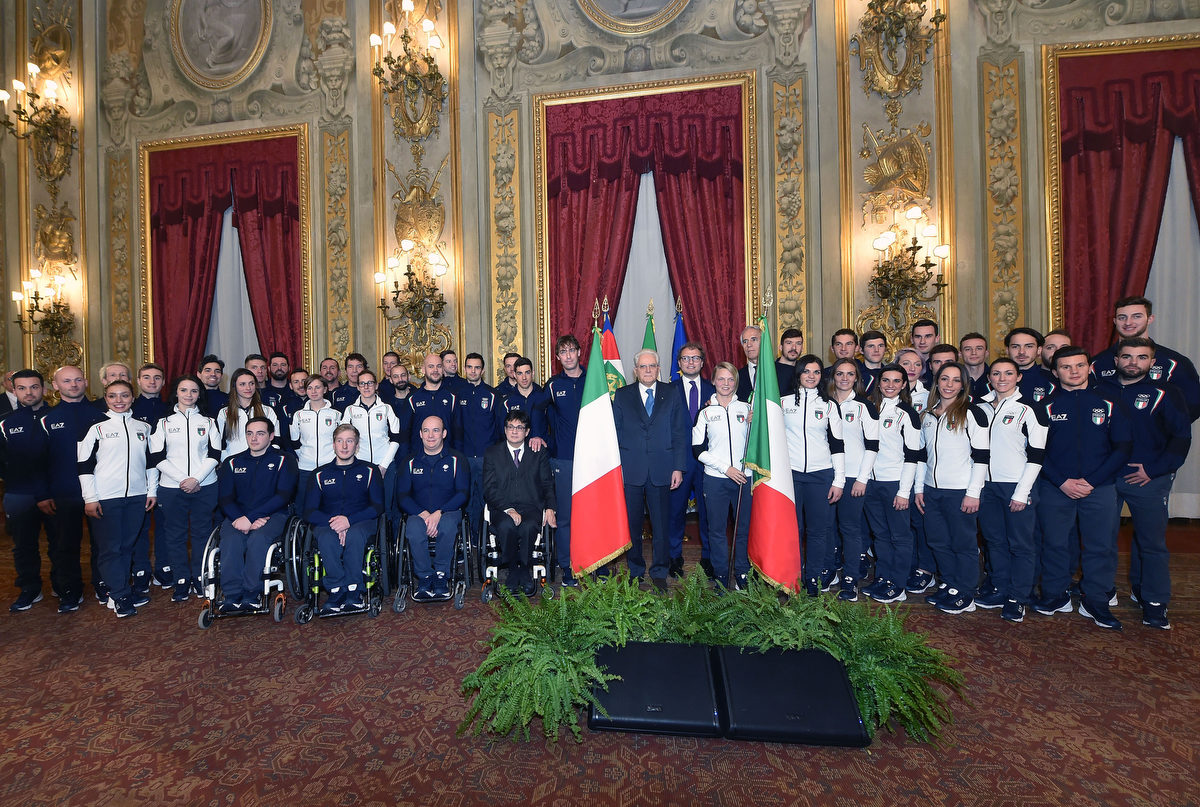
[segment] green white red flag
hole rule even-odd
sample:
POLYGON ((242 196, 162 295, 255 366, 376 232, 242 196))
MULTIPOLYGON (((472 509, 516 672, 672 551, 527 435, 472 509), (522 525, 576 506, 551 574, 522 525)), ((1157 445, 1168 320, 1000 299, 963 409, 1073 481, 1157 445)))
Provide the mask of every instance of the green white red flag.
MULTIPOLYGON (((573 460, 571 532, 571 560, 573 573, 577 575, 590 573, 617 557, 631 546, 624 493, 620 453, 611 403, 608 361, 601 348, 602 338, 600 331, 594 327, 592 344, 585 378, 573 460)), ((605 338, 612 339, 611 330, 607 328, 605 338)))
MULTIPOLYGON (((798 590, 802 567, 794 491, 784 423, 776 374, 769 355, 760 362, 752 399, 752 419, 745 456, 746 468, 753 472, 752 500, 748 550, 750 560, 767 581, 790 592, 798 590)), ((762 318, 762 345, 772 345, 765 318, 762 318)))

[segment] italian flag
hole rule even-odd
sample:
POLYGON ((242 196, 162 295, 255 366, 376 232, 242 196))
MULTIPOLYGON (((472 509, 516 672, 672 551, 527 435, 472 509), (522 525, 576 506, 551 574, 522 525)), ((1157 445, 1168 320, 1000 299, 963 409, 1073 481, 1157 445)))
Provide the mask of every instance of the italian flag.
MULTIPOLYGON (((745 458, 746 469, 753 471, 752 501, 748 551, 751 562, 770 583, 791 592, 797 591, 802 571, 802 566, 795 505, 795 497, 776 373, 769 355, 765 363, 761 362, 752 398, 752 418, 745 458)), ((766 319, 761 318, 762 345, 771 345, 766 319)))
POLYGON ((590 573, 617 557, 631 546, 624 493, 619 449, 599 331, 594 327, 592 345, 588 362, 578 423, 573 462, 571 546, 571 561, 574 575, 590 573))

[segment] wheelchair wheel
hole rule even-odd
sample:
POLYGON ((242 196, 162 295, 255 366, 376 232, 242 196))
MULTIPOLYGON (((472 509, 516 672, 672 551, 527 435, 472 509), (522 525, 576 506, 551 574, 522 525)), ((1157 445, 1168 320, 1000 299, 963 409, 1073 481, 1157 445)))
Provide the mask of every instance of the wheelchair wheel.
POLYGON ((547 581, 541 587, 540 593, 543 598, 551 601, 556 595, 555 587, 547 581))
POLYGON ((455 585, 453 602, 455 610, 462 610, 464 606, 465 594, 467 589, 467 585, 465 581, 460 581, 455 585))
POLYGON ((281 592, 274 597, 272 604, 272 615, 274 622, 279 623, 282 621, 285 609, 285 597, 281 592))
POLYGON ((485 604, 489 603, 492 599, 496 597, 496 586, 494 581, 489 581, 484 583, 481 592, 481 602, 485 604))
POLYGON ((308 623, 312 620, 314 613, 313 607, 306 603, 298 607, 295 613, 294 619, 297 625, 304 625, 308 623))
POLYGON ((220 527, 218 524, 211 532, 207 540, 202 557, 200 581, 201 585, 201 597, 215 600, 219 598, 220 540, 220 527))
POLYGON ((372 596, 369 601, 367 614, 369 618, 374 619, 378 617, 382 610, 382 597, 378 596, 372 596))
POLYGON ((284 562, 286 583, 289 595, 298 600, 303 599, 307 590, 306 558, 304 550, 304 537, 306 532, 304 522, 297 517, 292 517, 287 525, 284 538, 284 547, 285 557, 284 562))
POLYGON ((378 560, 378 586, 380 595, 384 597, 391 593, 392 582, 394 578, 391 572, 390 543, 390 520, 384 515, 379 518, 375 542, 378 560))
POLYGON ((211 603, 205 605, 200 612, 198 619, 198 627, 203 630, 207 630, 213 623, 215 618, 215 614, 211 603))
POLYGON ((408 603, 408 585, 403 583, 397 588, 392 607, 394 612, 398 614, 402 613, 406 610, 408 603))

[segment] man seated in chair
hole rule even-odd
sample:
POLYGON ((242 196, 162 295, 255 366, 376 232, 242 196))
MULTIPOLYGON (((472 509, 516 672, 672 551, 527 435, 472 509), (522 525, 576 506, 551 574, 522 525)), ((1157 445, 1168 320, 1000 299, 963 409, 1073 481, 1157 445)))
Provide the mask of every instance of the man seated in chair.
POLYGON ((224 600, 220 607, 222 614, 243 610, 252 611, 262 606, 263 572, 269 547, 280 539, 286 526, 288 507, 295 497, 299 474, 295 459, 271 445, 274 434, 274 425, 267 417, 252 417, 247 421, 245 433, 248 449, 224 459, 218 470, 219 507, 223 520, 220 529, 220 582, 224 600))
POLYGON ((383 491, 382 474, 377 466, 357 457, 359 434, 355 426, 345 423, 335 429, 333 435, 334 460, 318 468, 310 481, 303 509, 303 518, 312 525, 324 568, 324 584, 330 595, 320 612, 324 615, 364 608, 363 560, 367 544, 375 535, 378 518, 383 511, 383 491))
POLYGON ((490 520, 502 553, 502 560, 509 568, 506 584, 510 592, 532 596, 536 591, 530 568, 533 541, 544 525, 555 527, 555 490, 548 451, 531 451, 528 444, 531 420, 527 412, 515 408, 505 417, 504 428, 505 440, 492 446, 484 453, 483 476, 484 498, 490 513, 490 520))
POLYGON ((461 509, 467 504, 470 488, 469 468, 465 457, 445 445, 446 429, 441 417, 431 414, 423 420, 419 432, 422 448, 404 463, 400 473, 396 474, 392 500, 406 518, 405 532, 417 584, 413 598, 419 602, 450 597, 450 576, 454 544, 462 519, 461 509), (434 558, 430 554, 429 540, 434 538, 434 558))

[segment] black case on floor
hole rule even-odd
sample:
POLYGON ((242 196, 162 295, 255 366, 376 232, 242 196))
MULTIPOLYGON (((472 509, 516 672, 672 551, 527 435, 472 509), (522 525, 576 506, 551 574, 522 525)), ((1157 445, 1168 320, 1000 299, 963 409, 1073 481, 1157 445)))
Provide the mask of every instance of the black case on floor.
POLYGON ((763 653, 742 650, 736 647, 712 647, 713 662, 723 735, 731 739, 857 747, 866 747, 870 742, 843 664, 824 651, 813 649, 798 651, 771 650, 763 653))
POLYGON ((603 714, 593 705, 589 711, 588 728, 598 730, 717 737, 721 735, 711 658, 708 647, 683 645, 633 642, 620 648, 602 647, 596 653, 597 662, 611 673, 622 676, 622 680, 609 682, 607 692, 597 687, 594 693, 608 715, 603 714))

